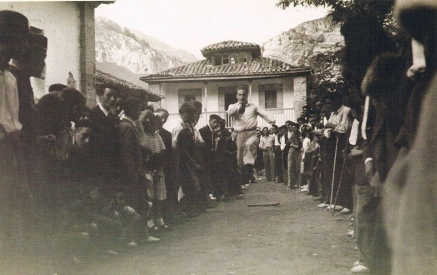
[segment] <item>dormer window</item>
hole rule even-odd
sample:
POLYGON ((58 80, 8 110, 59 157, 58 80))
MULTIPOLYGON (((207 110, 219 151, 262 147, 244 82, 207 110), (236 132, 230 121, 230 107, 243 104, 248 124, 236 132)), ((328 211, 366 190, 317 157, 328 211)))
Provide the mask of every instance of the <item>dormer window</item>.
POLYGON ((230 63, 229 54, 225 53, 223 53, 222 56, 222 64, 228 64, 230 63))
POLYGON ((201 51, 203 56, 208 59, 211 65, 217 66, 231 64, 243 64, 249 62, 256 58, 261 57, 261 47, 257 44, 246 42, 233 41, 229 40, 214 44, 204 47, 201 51))
POLYGON ((250 54, 246 52, 228 52, 226 53, 215 53, 215 54, 211 56, 211 63, 217 66, 217 65, 238 64, 243 64, 246 62, 251 61, 250 57, 249 59, 250 54))

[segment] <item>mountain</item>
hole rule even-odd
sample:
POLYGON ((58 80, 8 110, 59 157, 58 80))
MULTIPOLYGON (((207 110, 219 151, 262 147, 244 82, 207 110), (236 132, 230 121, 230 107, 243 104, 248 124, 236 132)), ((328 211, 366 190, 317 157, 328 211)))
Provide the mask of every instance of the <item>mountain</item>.
POLYGON ((145 83, 139 80, 140 76, 151 74, 174 67, 197 61, 198 59, 193 55, 180 49, 175 48, 136 30, 132 30, 125 28, 106 18, 96 17, 95 23, 96 25, 96 53, 97 69, 133 83, 143 87, 145 83))
POLYGON ((325 81, 336 82, 341 76, 341 68, 340 64, 341 58, 341 51, 344 46, 344 39, 340 32, 340 25, 333 22, 330 15, 322 18, 302 23, 296 27, 284 32, 277 36, 266 41, 263 45, 263 56, 281 60, 290 64, 299 66, 304 65, 314 67, 314 73, 320 81, 325 81))
POLYGON ((263 56, 280 59, 294 65, 310 65, 309 60, 318 54, 323 54, 329 52, 335 52, 341 49, 344 45, 344 39, 340 32, 340 25, 333 22, 329 15, 320 19, 305 22, 273 38, 266 41, 263 45, 263 56))

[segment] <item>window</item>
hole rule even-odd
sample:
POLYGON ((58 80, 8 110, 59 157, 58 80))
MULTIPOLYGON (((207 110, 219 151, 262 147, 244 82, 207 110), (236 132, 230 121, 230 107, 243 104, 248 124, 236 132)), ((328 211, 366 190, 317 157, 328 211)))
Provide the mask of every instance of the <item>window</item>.
POLYGON ((219 98, 218 99, 218 103, 219 111, 225 111, 228 109, 229 105, 237 102, 236 95, 236 90, 238 86, 219 86, 218 89, 219 98))
POLYGON ((265 108, 277 108, 277 91, 275 90, 266 90, 265 93, 265 108))
POLYGON ((258 86, 259 96, 259 100, 260 106, 266 108, 266 109, 271 108, 283 108, 283 84, 261 84, 258 86))
POLYGON ((240 59, 239 63, 243 63, 247 62, 247 57, 246 53, 240 53, 239 59, 240 59))
POLYGON ((178 89, 178 100, 179 108, 185 101, 196 100, 201 101, 202 99, 202 89, 200 88, 194 88, 190 89, 178 89))
POLYGON ((223 54, 222 55, 222 64, 229 64, 230 62, 229 58, 229 54, 225 53, 223 54))
POLYGON ((193 95, 184 95, 184 101, 196 100, 196 95, 192 94, 193 95))

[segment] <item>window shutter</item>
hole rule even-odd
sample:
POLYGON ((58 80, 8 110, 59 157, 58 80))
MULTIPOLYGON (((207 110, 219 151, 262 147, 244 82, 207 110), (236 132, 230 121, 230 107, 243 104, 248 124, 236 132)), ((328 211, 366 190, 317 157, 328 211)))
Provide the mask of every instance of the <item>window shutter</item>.
POLYGON ((266 108, 265 103, 265 85, 260 85, 258 86, 259 96, 259 106, 263 108, 266 108))

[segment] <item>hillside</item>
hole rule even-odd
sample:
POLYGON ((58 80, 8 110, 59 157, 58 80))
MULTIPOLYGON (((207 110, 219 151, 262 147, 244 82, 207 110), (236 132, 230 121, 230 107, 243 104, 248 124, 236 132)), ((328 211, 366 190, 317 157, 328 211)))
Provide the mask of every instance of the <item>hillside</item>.
POLYGON ((127 29, 108 19, 96 17, 96 54, 97 68, 102 71, 137 84, 145 84, 138 80, 138 77, 151 74, 177 66, 197 61, 197 58, 187 52, 173 47, 138 31, 127 29))
POLYGON ((281 60, 291 64, 300 66, 304 65, 313 67, 316 81, 326 81, 334 83, 338 81, 341 77, 341 68, 340 64, 341 58, 341 51, 344 46, 344 39, 340 32, 340 26, 334 23, 329 16, 319 19, 305 22, 267 41, 263 45, 263 56, 281 60))

